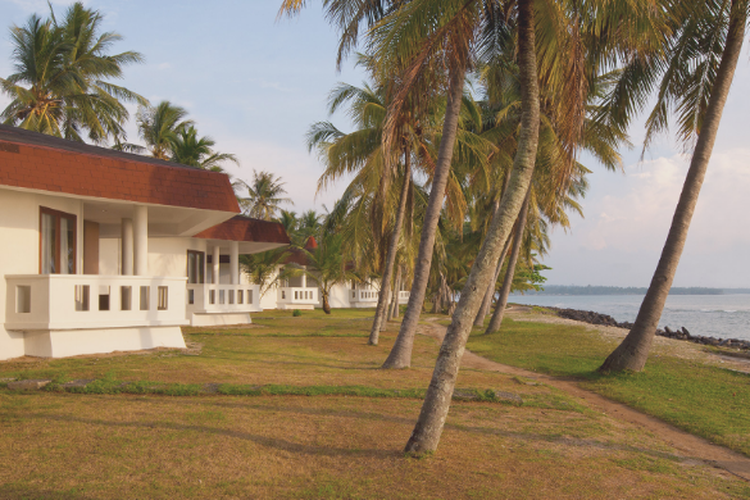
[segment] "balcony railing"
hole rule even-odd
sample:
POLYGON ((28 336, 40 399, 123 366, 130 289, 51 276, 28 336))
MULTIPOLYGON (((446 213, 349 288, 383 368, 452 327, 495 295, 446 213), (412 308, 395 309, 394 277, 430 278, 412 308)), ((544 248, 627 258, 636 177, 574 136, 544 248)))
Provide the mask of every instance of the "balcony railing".
POLYGON ((186 278, 129 276, 79 275, 6 275, 7 290, 5 328, 9 330, 58 330, 179 325, 186 325, 185 308, 186 278))
POLYGON ((370 303, 377 304, 378 300, 379 292, 376 290, 370 289, 372 290, 350 290, 350 302, 355 303, 370 303))
POLYGON ((281 287, 279 290, 279 303, 289 304, 312 305, 316 305, 319 303, 318 288, 286 287, 281 287))
POLYGON ((399 291, 399 304, 407 304, 409 300, 410 296, 410 291, 406 290, 408 291, 399 291))
POLYGON ((187 284, 187 302, 188 312, 195 313, 218 313, 251 312, 261 311, 260 302, 260 286, 251 284, 187 284))

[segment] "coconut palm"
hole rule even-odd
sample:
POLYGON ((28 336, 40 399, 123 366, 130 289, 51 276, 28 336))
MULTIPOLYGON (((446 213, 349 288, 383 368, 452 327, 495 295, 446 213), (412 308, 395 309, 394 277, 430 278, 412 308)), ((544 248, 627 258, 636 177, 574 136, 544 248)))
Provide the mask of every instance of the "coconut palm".
POLYGON ((122 66, 142 61, 142 57, 138 52, 129 51, 112 55, 108 54, 110 47, 122 37, 114 32, 101 33, 103 18, 98 11, 87 9, 78 1, 67 10, 59 24, 52 10, 50 20, 32 14, 24 27, 11 26, 11 35, 15 73, 0 81, 3 91, 12 99, 1 115, 6 123, 47 134, 83 142, 82 133, 97 144, 110 139, 121 141, 126 137, 123 126, 129 115, 122 101, 133 101, 146 106, 147 100, 134 92, 104 80, 123 77, 122 66))
POLYGON ((683 2, 675 5, 673 12, 680 21, 673 37, 668 38, 665 53, 635 57, 624 70, 617 93, 613 93, 613 108, 621 113, 615 117, 626 123, 631 110, 642 106, 659 79, 657 101, 647 123, 646 145, 651 136, 666 126, 669 112, 672 105, 677 109, 680 135, 684 140, 696 139, 692 158, 660 259, 633 326, 624 340, 609 356, 600 368, 601 371, 641 371, 645 366, 652 341, 684 247, 690 223, 707 169, 722 113, 732 81, 743 42, 748 16, 748 2, 744 0, 733 0, 729 2, 683 2))
POLYGON ((263 171, 258 172, 253 169, 253 179, 250 185, 243 181, 239 181, 239 185, 247 189, 248 197, 239 197, 239 201, 245 212, 249 216, 265 220, 272 220, 279 209, 279 205, 283 203, 294 203, 289 199, 282 196, 287 191, 282 187, 285 183, 281 181, 281 177, 275 176, 271 172, 263 171))
POLYGON ((445 336, 418 421, 406 447, 407 452, 420 453, 431 452, 436 449, 448 411, 463 350, 482 298, 505 242, 519 213, 532 179, 539 140, 540 102, 540 80, 545 89, 557 90, 559 97, 551 100, 557 108, 554 115, 564 121, 571 121, 570 133, 564 141, 574 152, 580 143, 589 83, 602 68, 603 61, 617 60, 612 56, 630 40, 644 38, 640 36, 630 37, 629 29, 638 30, 659 17, 660 11, 643 10, 640 5, 620 3, 596 10, 591 26, 582 17, 579 3, 572 4, 570 9, 543 10, 546 4, 527 0, 514 2, 518 45, 518 72, 521 84, 521 124, 518 136, 518 145, 507 189, 501 198, 500 207, 493 217, 488 232, 461 293, 459 302, 445 336), (591 40, 585 43, 581 33, 607 37, 612 31, 621 35, 616 39, 591 40), (536 8, 541 8, 543 16, 537 17, 536 8), (596 62, 586 64, 585 55, 596 62), (537 45, 536 29, 542 34, 537 45), (608 55, 608 59, 602 56, 600 48, 608 55), (608 26, 601 18, 612 21, 608 26))
POLYGON ((235 155, 228 153, 220 153, 216 152, 211 148, 215 145, 215 141, 209 137, 205 136, 199 138, 197 131, 193 125, 180 128, 174 137, 171 143, 171 161, 182 164, 223 173, 222 163, 229 161, 239 164, 235 155))
POLYGON ((307 248, 303 249, 308 265, 298 271, 306 274, 317 282, 320 290, 323 311, 327 314, 331 313, 329 298, 331 290, 335 284, 342 284, 352 280, 358 279, 357 275, 349 268, 342 235, 337 233, 325 233, 319 235, 316 239, 317 246, 313 248, 307 248))
MULTIPOLYGON (((401 140, 398 166, 390 171, 386 171, 382 143, 382 132, 387 110, 386 86, 380 85, 374 90, 368 84, 361 88, 342 84, 332 91, 329 100, 331 114, 337 111, 344 103, 350 103, 349 113, 357 130, 347 134, 341 132, 328 122, 320 122, 314 125, 308 135, 308 146, 317 148, 327 167, 319 182, 319 189, 346 173, 356 173, 342 201, 351 204, 345 212, 350 214, 347 233, 351 235, 362 227, 370 227, 372 231, 366 238, 350 238, 354 249, 361 249, 358 253, 369 256, 366 270, 359 266, 367 274, 376 273, 382 269, 378 303, 368 343, 377 346, 379 333, 384 326, 396 255, 411 189, 411 167, 413 162, 428 153, 429 147, 424 141, 423 129, 416 130, 413 118, 405 117, 401 120, 401 140), (390 190, 396 188, 400 194, 396 198, 390 190), (363 215, 367 217, 368 221, 357 220, 363 215)), ((362 56, 359 62, 367 64, 368 59, 362 56)), ((331 220, 344 220, 341 215, 331 220)), ((342 209, 344 205, 339 203, 338 210, 342 209)))
POLYGON ((188 113, 184 108, 174 105, 168 101, 161 101, 158 105, 141 107, 138 111, 136 119, 140 135, 146 144, 148 150, 153 157, 166 160, 171 158, 173 145, 177 140, 179 133, 193 125, 192 120, 185 119, 188 113))

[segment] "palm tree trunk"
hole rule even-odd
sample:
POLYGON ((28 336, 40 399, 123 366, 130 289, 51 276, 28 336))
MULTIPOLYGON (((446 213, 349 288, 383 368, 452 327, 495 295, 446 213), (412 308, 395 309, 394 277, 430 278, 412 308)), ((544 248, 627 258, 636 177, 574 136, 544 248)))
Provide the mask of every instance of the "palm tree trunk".
POLYGON ((525 229, 530 199, 530 188, 526 195, 521 212, 516 223, 516 229, 514 237, 514 242, 499 298, 496 307, 485 334, 489 334, 498 331, 502 323, 509 296, 511 290, 516 266, 525 229))
POLYGON ((518 49, 522 113, 518 147, 508 188, 502 197, 500 210, 493 218, 488 232, 461 293, 459 303, 440 349, 434 372, 417 422, 404 452, 420 454, 432 452, 437 448, 448 412, 460 363, 469 333, 483 294, 487 287, 503 246, 509 235, 521 209, 534 169, 539 135, 540 101, 536 65, 533 0, 518 0, 518 49))
POLYGON ((322 287, 321 289, 322 308, 325 314, 331 314, 331 308, 329 302, 328 292, 327 291, 323 291, 322 287))
POLYGON ((389 245, 378 298, 378 302, 368 342, 369 345, 377 345, 379 340, 379 332, 385 329, 387 306, 388 308, 388 295, 390 291, 394 265, 396 260, 398 245, 405 215, 409 190, 411 186, 411 164, 408 151, 405 155, 405 166, 403 186, 400 195, 400 200, 393 231, 389 245))
POLYGON ((465 78, 467 68, 465 64, 450 71, 448 98, 442 136, 430 194, 425 214, 418 253, 415 265, 413 282, 408 303, 396 341, 388 357, 384 363, 382 368, 406 368, 410 366, 414 335, 424 302, 430 271, 437 229, 450 171, 451 162, 456 138, 465 78))
POLYGON ((399 265, 397 269, 395 282, 394 283, 392 298, 391 304, 389 308, 388 321, 398 318, 399 314, 399 294, 401 286, 402 274, 402 266, 399 265))
MULTIPOLYGON (((504 245, 503 251, 496 267, 493 279, 490 284, 474 323, 474 326, 480 327, 483 326, 486 317, 489 312, 496 289, 496 284, 502 269, 503 263, 509 247, 510 239, 508 239, 504 245)), ((493 211, 493 217, 499 208, 500 198, 505 191, 509 181, 510 171, 507 171, 503 179, 502 188, 500 195, 496 201, 493 211)))
POLYGON ((651 344, 683 250, 692 216, 695 208, 711 155, 724 107, 733 78, 744 37, 746 14, 744 7, 746 0, 732 0, 731 16, 722 58, 688 172, 659 262, 632 328, 621 344, 612 352, 599 369, 604 372, 630 370, 638 372, 643 369, 647 360, 651 344))
POLYGON ((474 326, 482 327, 491 307, 492 301, 496 291, 496 285, 504 263, 509 247, 511 241, 509 238, 505 243, 493 275, 493 279, 491 280, 481 306, 474 323, 474 326))

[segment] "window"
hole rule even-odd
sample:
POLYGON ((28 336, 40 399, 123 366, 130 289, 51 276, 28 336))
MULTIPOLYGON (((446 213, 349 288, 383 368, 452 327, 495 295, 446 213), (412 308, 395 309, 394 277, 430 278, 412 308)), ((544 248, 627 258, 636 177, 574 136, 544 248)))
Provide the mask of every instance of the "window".
POLYGON ((205 277, 205 256, 204 252, 188 250, 187 253, 187 275, 189 284, 200 284, 204 283, 205 277))
POLYGON ((76 274, 76 216, 43 207, 40 207, 40 274, 76 274))

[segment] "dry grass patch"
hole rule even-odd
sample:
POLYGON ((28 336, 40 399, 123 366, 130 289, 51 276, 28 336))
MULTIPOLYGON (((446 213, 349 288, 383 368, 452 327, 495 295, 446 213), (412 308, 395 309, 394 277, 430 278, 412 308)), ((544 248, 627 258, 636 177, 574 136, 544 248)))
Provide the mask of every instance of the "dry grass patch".
POLYGON ((180 398, 39 394, 3 396, 1 452, 15 458, 0 471, 5 498, 496 498, 736 498, 750 492, 739 482, 714 469, 684 463, 645 436, 640 446, 632 446, 630 435, 589 414, 482 403, 455 403, 437 455, 421 460, 405 458, 400 453, 419 411, 420 401, 338 397, 180 398), (12 434, 5 418, 13 414, 12 434))
MULTIPOLYGON (((158 499, 249 498, 579 498, 750 498, 748 484, 704 463, 681 459, 667 443, 631 425, 587 409, 582 402, 543 384, 531 384, 519 377, 476 369, 460 371, 458 388, 501 391, 520 396, 523 403, 454 402, 437 454, 424 459, 405 458, 401 452, 416 421, 422 402, 414 398, 323 396, 199 396, 185 397, 73 394, 49 392, 17 393, 0 389, 0 456, 11 457, 0 470, 0 498, 99 499, 140 498, 158 499)), ((306 313, 301 317, 259 318, 255 327, 187 331, 188 341, 202 346, 199 353, 165 352, 70 359, 0 363, 0 377, 74 379, 93 378, 117 381, 204 384, 316 386, 402 390, 427 388, 438 348, 433 339, 417 336, 411 370, 386 371, 378 369, 396 337, 397 325, 390 325, 377 347, 366 346, 369 323, 364 312, 354 311, 327 318, 318 313, 306 313)))

